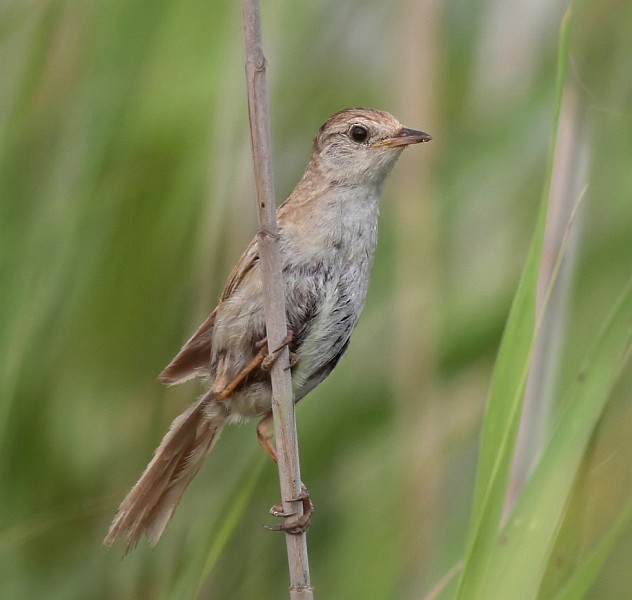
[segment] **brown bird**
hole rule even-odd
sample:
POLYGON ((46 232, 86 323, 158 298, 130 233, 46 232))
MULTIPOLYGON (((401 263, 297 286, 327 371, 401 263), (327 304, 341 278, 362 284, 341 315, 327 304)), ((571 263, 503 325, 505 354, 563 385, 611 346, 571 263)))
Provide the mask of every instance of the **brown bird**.
MULTIPOLYGON (((282 263, 294 399, 296 403, 330 374, 350 344, 350 338, 364 305, 376 247, 379 199, 385 180, 405 146, 431 140, 431 135, 404 127, 390 114, 380 110, 348 109, 332 115, 319 130, 314 142, 312 154, 302 179, 277 212, 280 254, 282 263)), ((255 237, 233 269, 219 303, 160 376, 160 380, 170 386, 198 376, 208 381, 208 391, 175 419, 142 476, 122 502, 103 543, 110 547, 118 537, 124 537, 127 552, 145 535, 152 547, 159 540, 181 497, 219 437, 224 425, 257 416, 262 418, 256 430, 261 444, 276 461, 276 453, 272 440, 271 385, 267 368, 274 356, 267 357, 258 248, 255 237)))

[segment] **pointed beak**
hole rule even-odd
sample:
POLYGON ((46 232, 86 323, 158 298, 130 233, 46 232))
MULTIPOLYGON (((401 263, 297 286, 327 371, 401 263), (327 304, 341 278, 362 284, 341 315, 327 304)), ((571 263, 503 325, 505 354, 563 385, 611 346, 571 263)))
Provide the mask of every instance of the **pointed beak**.
POLYGON ((378 141, 372 146, 385 147, 394 147, 405 146, 413 144, 422 143, 432 140, 432 138, 429 134, 419 131, 407 128, 402 128, 395 136, 378 141))

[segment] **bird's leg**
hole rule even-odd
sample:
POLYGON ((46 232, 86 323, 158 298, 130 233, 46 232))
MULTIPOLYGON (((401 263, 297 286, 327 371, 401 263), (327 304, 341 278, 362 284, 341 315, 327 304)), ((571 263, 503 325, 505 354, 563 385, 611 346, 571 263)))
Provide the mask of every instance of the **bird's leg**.
MULTIPOLYGON (((268 352, 267 343, 267 337, 256 343, 258 351, 251 361, 223 388, 215 394, 215 399, 220 402, 225 400, 230 397, 237 388, 241 385, 248 375, 258 368, 260 368, 265 371, 269 370, 276 359, 280 351, 292 341, 293 337, 293 333, 290 330, 282 341, 281 345, 271 353, 268 352)), ((290 352, 290 366, 296 363, 296 356, 290 352)))
POLYGON ((253 372, 256 368, 260 367, 263 361, 268 355, 267 347, 263 344, 254 357, 226 386, 215 394, 215 399, 220 402, 224 401, 232 395, 235 390, 246 378, 249 374, 253 372))
POLYGON ((278 458, 275 445, 273 442, 274 432, 272 411, 270 410, 262 417, 257 426, 257 437, 260 444, 264 450, 272 459, 276 463, 278 463, 278 458))
MULTIPOLYGON (((220 402, 230 397, 237 388, 241 385, 248 375, 258 368, 268 371, 276 359, 280 351, 292 341, 293 333, 289 331, 280 346, 272 352, 268 352, 266 337, 257 343, 258 352, 248 364, 221 390, 215 394, 215 399, 220 402)), ((290 499, 290 502, 301 502, 303 510, 301 516, 295 516, 297 513, 284 513, 282 505, 272 507, 269 512, 275 516, 284 518, 295 517, 280 525, 266 527, 270 530, 283 531, 292 534, 300 534, 305 532, 309 526, 311 515, 315 509, 305 485, 301 483, 301 490, 298 497, 290 499)), ((278 458, 276 448, 273 442, 274 435, 272 411, 270 410, 263 417, 257 426, 257 433, 258 441, 266 452, 274 461, 278 463, 278 458)), ((290 367, 296 363, 296 357, 295 353, 290 353, 290 367)))
MULTIPOLYGON (((282 505, 275 505, 270 509, 270 513, 274 516, 283 518, 296 517, 282 524, 273 526, 265 526, 267 530, 278 531, 284 531, 288 533, 298 535, 304 533, 309 527, 311 515, 314 511, 314 506, 307 488, 301 481, 301 491, 297 497, 289 500, 292 502, 302 502, 302 513, 299 517, 294 513, 285 513, 282 505)), ((272 410, 266 413, 257 426, 257 433, 258 441, 269 456, 276 462, 278 462, 278 458, 275 445, 273 443, 273 425, 272 410)))

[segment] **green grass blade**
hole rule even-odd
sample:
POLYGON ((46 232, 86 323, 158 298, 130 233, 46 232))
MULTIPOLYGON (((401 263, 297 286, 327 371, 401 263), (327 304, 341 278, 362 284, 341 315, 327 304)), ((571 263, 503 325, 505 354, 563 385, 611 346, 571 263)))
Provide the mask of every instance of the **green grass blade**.
POLYGON ((531 247, 510 312, 499 351, 490 388, 483 432, 475 496, 464 569, 457 594, 458 598, 470 600, 478 598, 482 583, 491 564, 491 558, 496 542, 508 484, 524 394, 536 332, 536 296, 540 263, 552 177, 559 119, 567 70, 567 60, 570 35, 570 9, 566 14, 561 27, 558 60, 555 113, 547 176, 543 199, 531 247))
POLYGON ((535 326, 535 290, 537 283, 545 211, 541 212, 534 240, 510 314, 499 352, 492 381, 484 427, 476 494, 473 512, 469 546, 459 592, 457 597, 467 599, 479 597, 477 591, 491 563, 491 554, 496 542, 498 529, 503 509, 515 443, 533 343, 535 326))
POLYGON ((501 535, 492 558, 494 568, 486 579, 482 592, 484 598, 511 598, 516 600, 536 598, 572 489, 580 465, 593 432, 601 416, 612 389, 622 371, 629 361, 632 350, 632 284, 631 280, 580 371, 569 388, 564 403, 565 408, 548 446, 526 487, 507 526, 501 535))

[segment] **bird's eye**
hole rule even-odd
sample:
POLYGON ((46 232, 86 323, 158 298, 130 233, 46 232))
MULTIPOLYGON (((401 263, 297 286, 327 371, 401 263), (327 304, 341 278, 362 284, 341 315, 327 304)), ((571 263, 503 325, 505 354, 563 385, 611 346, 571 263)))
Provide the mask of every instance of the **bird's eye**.
POLYGON ((368 131, 365 127, 358 125, 354 125, 350 130, 350 136, 354 141, 358 143, 362 143, 366 141, 369 135, 368 131))

